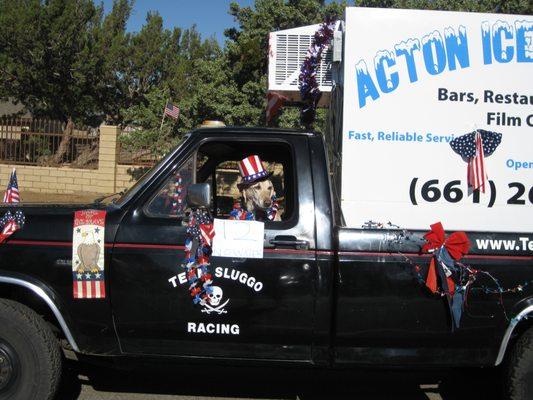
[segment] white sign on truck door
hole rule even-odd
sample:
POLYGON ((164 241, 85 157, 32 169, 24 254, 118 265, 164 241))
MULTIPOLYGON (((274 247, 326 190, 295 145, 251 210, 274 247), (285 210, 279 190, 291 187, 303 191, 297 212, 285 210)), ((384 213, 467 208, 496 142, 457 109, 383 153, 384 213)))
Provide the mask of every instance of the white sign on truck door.
POLYGON ((343 152, 342 207, 348 226, 359 227, 370 220, 393 223, 409 229, 426 229, 434 222, 441 220, 447 230, 459 230, 505 232, 533 232, 533 16, 386 9, 347 8, 345 22, 343 152), (485 193, 469 192, 467 185, 468 163, 451 148, 450 143, 454 138, 480 129, 501 134, 501 141, 492 154, 484 158, 487 179, 485 193))

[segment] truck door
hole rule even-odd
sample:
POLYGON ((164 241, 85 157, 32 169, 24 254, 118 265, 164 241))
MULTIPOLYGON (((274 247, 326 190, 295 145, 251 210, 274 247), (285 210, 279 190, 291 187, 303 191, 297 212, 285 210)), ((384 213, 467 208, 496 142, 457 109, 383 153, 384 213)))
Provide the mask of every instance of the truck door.
POLYGON ((313 193, 307 139, 304 135, 255 136, 217 133, 216 137, 193 135, 193 143, 186 154, 177 158, 172 167, 161 173, 135 202, 121 222, 114 247, 111 268, 111 296, 116 326, 123 353, 266 359, 310 360, 313 333, 316 272, 313 193), (279 198, 282 221, 265 223, 264 257, 260 259, 210 257, 210 272, 213 276, 213 295, 217 297, 216 306, 207 307, 193 303, 182 265, 186 228, 182 223, 184 207, 176 206, 176 201, 184 197, 187 185, 193 182, 210 182, 213 188, 213 212, 217 218, 226 218, 238 194, 236 184, 239 177, 234 162, 256 153, 266 163, 279 198), (176 195, 177 186, 181 186, 180 193, 176 195))

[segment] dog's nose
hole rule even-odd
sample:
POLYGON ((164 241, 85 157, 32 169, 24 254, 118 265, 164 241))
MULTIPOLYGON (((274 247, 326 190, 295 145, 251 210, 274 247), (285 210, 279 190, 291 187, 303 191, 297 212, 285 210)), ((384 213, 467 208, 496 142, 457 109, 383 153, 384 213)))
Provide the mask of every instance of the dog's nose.
POLYGON ((266 201, 265 202, 265 207, 270 207, 272 205, 272 201, 270 200, 266 201))

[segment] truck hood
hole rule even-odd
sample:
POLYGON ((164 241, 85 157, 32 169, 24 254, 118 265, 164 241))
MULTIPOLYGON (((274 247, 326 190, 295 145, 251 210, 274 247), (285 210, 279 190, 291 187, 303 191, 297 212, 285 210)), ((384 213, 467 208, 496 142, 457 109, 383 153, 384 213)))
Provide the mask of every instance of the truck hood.
POLYGON ((114 206, 90 203, 88 204, 35 204, 29 204, 5 205, 0 206, 0 217, 4 215, 8 210, 14 213, 19 210, 23 212, 25 217, 25 223, 23 227, 12 235, 8 240, 56 241, 72 241, 72 235, 74 212, 78 210, 90 209, 103 210, 109 211, 116 208, 114 206))

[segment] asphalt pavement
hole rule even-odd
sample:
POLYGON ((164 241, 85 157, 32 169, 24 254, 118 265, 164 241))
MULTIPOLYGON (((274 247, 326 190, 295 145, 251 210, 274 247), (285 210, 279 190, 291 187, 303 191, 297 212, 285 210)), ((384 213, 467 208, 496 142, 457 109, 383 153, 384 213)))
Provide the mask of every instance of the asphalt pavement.
POLYGON ((353 370, 348 371, 324 372, 278 368, 240 368, 220 366, 175 366, 153 365, 149 367, 137 367, 132 370, 117 370, 104 366, 95 367, 84 362, 68 361, 66 375, 57 400, 247 400, 285 399, 296 400, 475 400, 500 400, 499 371, 490 369, 457 369, 453 371, 418 371, 414 372, 353 370))

